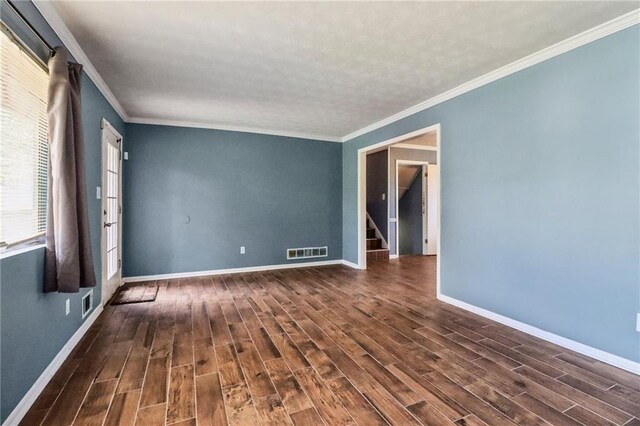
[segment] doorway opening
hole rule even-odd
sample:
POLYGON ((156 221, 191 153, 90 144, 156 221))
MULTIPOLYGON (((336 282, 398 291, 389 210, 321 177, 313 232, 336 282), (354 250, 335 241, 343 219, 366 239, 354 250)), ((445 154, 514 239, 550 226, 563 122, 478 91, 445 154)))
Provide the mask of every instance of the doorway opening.
POLYGON ((102 304, 106 305, 122 283, 122 263, 121 259, 122 249, 122 155, 123 138, 107 120, 103 119, 101 124, 102 130, 102 185, 101 189, 102 211, 101 251, 102 267, 102 304))
POLYGON ((425 161, 407 160, 396 160, 395 175, 396 186, 395 191, 395 205, 397 230, 396 235, 397 256, 414 255, 437 255, 437 216, 438 188, 437 184, 438 172, 437 165, 425 161))
POLYGON ((372 256, 370 248, 373 237, 381 239, 386 246, 380 248, 388 250, 388 259, 394 259, 404 254, 429 255, 436 255, 436 284, 438 296, 440 289, 440 161, 440 123, 358 150, 358 268, 366 270, 368 262, 380 261, 380 256, 372 256), (419 216, 405 217, 402 208, 417 204, 419 216), (404 235, 413 247, 409 252, 405 252, 404 235), (380 176, 386 176, 386 188, 381 180, 380 176), (407 194, 410 198, 404 199, 407 194))

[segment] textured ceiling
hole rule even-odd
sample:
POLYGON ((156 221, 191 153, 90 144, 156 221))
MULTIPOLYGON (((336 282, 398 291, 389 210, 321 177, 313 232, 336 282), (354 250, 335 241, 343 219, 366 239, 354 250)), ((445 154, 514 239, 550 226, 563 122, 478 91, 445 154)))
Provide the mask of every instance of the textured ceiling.
POLYGON ((340 137, 394 114, 470 80, 638 7, 637 2, 381 2, 289 2, 267 3, 222 2, 107 2, 55 1, 54 7, 130 117, 193 122, 215 125, 340 137))

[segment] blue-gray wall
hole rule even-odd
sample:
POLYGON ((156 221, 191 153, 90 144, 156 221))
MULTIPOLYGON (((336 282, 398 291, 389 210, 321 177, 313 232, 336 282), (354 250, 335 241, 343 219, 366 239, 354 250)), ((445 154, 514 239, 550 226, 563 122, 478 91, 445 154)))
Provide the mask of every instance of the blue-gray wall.
POLYGON ((399 242, 399 255, 413 255, 422 254, 423 245, 422 240, 423 223, 422 222, 422 178, 420 172, 414 179, 410 186, 400 199, 398 203, 398 218, 399 242))
POLYGON ((343 251, 345 259, 357 263, 357 149, 441 122, 441 289, 443 294, 634 361, 640 361, 640 334, 635 331, 636 314, 640 311, 640 186, 640 31, 637 25, 546 61, 364 135, 343 144, 343 251))
MULTIPOLYGON (((81 312, 81 298, 89 289, 83 289, 77 294, 42 293, 44 249, 40 248, 0 260, 0 395, 0 422, 4 421, 40 375, 82 323, 81 312), (65 316, 65 300, 70 298, 71 314, 65 316)), ((100 120, 104 117, 124 135, 124 124, 90 79, 84 74, 82 84, 82 109, 84 129, 88 202, 90 217, 90 229, 94 263, 98 281, 100 281, 101 261, 100 256, 101 202, 95 198, 95 188, 101 185, 101 137, 100 120)), ((16 2, 17 6, 48 40, 52 44, 62 44, 30 2, 16 2)), ((101 303, 101 288, 99 283, 94 289, 94 307, 101 303)), ((3 15, 6 5, 2 1, 3 15)))
POLYGON ((388 195, 388 150, 387 149, 368 155, 367 156, 367 178, 366 182, 367 188, 367 212, 370 216, 387 242, 388 242, 388 195))
POLYGON ((135 276, 290 263, 286 258, 286 248, 328 246, 329 257, 304 261, 342 259, 342 202, 341 145, 336 143, 227 131, 149 125, 127 124, 125 147, 130 156, 124 167, 126 175, 124 187, 124 276, 135 276), (240 246, 246 246, 246 255, 240 255, 240 246), (185 216, 191 217, 188 224, 182 223, 185 216))

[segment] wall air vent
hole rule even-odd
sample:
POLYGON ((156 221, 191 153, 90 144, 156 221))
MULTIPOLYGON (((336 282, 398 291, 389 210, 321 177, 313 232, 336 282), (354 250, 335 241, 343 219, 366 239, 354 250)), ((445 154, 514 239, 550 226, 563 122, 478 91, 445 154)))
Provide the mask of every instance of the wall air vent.
POLYGON ((93 306, 93 290, 91 290, 85 294, 82 298, 82 318, 85 318, 90 311, 92 310, 93 306))
POLYGON ((297 248, 293 248, 287 249, 287 259, 289 260, 302 259, 324 257, 328 257, 328 246, 318 247, 297 248))

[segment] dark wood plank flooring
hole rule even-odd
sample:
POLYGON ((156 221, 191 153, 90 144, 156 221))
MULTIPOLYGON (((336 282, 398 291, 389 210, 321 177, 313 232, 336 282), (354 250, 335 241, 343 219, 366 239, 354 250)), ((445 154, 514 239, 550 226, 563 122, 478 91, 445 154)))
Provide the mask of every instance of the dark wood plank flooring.
POLYGON ((106 307, 24 418, 24 425, 251 425, 256 424, 293 425, 509 425, 640 425, 640 381, 639 377, 435 300, 435 257, 410 257, 371 265, 368 272, 337 266, 160 281, 158 296, 154 302, 106 307))

